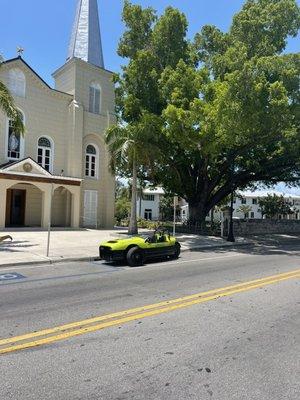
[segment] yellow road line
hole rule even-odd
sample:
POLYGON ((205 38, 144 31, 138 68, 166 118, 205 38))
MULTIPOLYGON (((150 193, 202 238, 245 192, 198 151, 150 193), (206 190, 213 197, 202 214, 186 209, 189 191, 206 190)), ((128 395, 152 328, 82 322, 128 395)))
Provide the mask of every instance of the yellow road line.
POLYGON ((247 291, 286 280, 300 277, 300 270, 296 270, 288 273, 275 275, 265 278, 255 280, 236 285, 226 287, 176 299, 120 312, 99 317, 54 328, 12 338, 6 339, 0 341, 0 346, 7 344, 43 336, 53 333, 60 332, 72 328, 81 327, 79 329, 53 336, 0 349, 0 354, 8 353, 28 348, 35 347, 67 339, 73 337, 100 330, 117 325, 144 318, 184 308, 234 294, 247 291), (85 327, 83 325, 91 324, 91 320, 93 322, 105 321, 99 324, 85 327), (107 321, 104 320, 120 317, 122 318, 107 321))
POLYGON ((260 283, 282 277, 300 273, 300 269, 284 273, 270 276, 225 287, 195 294, 179 298, 143 306, 123 311, 83 320, 55 327, 10 338, 0 340, 0 346, 7 344, 14 343, 28 339, 49 335, 54 333, 61 332, 71 329, 81 327, 109 319, 120 317, 139 312, 142 312, 156 308, 166 306, 171 304, 184 302, 196 298, 202 297, 221 292, 254 284, 255 283, 260 283))

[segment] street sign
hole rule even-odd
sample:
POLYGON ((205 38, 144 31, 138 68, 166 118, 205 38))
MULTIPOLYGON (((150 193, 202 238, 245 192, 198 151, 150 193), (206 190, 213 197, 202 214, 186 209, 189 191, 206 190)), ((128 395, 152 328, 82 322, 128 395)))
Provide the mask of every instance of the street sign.
POLYGON ((0 281, 8 281, 22 279, 26 278, 26 277, 20 274, 16 273, 7 273, 5 274, 0 274, 0 281))

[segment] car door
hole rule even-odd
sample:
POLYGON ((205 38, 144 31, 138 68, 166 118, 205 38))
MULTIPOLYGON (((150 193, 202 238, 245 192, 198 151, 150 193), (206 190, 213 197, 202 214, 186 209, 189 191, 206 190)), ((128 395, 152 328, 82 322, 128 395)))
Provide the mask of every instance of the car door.
POLYGON ((147 256, 152 257, 157 257, 162 256, 168 254, 168 250, 170 247, 170 242, 166 235, 165 240, 164 242, 157 241, 149 243, 146 243, 146 250, 147 256))

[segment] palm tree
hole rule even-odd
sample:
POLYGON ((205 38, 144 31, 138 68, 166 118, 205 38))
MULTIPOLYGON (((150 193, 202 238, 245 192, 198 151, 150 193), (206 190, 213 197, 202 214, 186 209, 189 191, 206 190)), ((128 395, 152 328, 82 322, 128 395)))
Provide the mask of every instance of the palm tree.
POLYGON ((150 162, 152 153, 154 147, 143 133, 141 127, 129 125, 121 127, 115 125, 107 130, 105 140, 111 155, 110 165, 113 172, 120 170, 124 171, 127 170, 131 171, 132 180, 131 201, 131 209, 128 233, 131 234, 138 234, 137 219, 137 191, 138 171, 141 166, 145 166, 150 162))
MULTIPOLYGON (((0 108, 7 116, 12 122, 13 127, 15 131, 21 133, 19 134, 24 134, 25 129, 24 126, 23 122, 22 115, 18 109, 17 109, 13 98, 8 89, 4 84, 4 83, 0 81, 0 108)), ((1 68, 2 61, 0 56, 0 66, 1 68)))

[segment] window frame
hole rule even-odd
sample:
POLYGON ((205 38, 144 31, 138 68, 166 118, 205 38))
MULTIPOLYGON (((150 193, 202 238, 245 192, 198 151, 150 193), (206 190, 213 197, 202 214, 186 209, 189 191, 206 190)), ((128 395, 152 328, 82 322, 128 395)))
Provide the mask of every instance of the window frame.
POLYGON ((101 104, 102 106, 101 95, 102 94, 101 85, 97 82, 91 82, 89 86, 89 112, 96 115, 100 115, 101 113, 101 104), (96 107, 97 103, 96 102, 96 94, 99 93, 99 102, 98 107, 96 107), (91 94, 93 97, 92 102, 91 101, 91 94), (93 91, 92 94, 91 93, 91 91, 93 91))
MULTIPOLYGON (((8 153, 9 149, 8 150, 9 142, 9 135, 10 123, 11 119, 7 117, 6 119, 6 123, 5 142, 5 158, 9 161, 19 161, 23 159, 24 157, 25 144, 24 135, 19 134, 20 142, 19 157, 17 158, 8 156, 8 153)), ((26 120, 24 112, 22 110, 18 108, 18 110, 21 114, 23 119, 23 123, 25 127, 26 125, 26 120)))
POLYGON ((36 159, 38 164, 47 171, 52 174, 54 169, 54 142, 52 138, 46 135, 43 135, 39 137, 37 141, 37 157, 36 159), (46 157, 44 153, 48 148, 50 151, 50 157, 49 171, 45 166, 45 160, 41 165, 38 161, 39 155, 39 149, 43 149, 43 153, 42 157, 44 158, 46 157), (40 139, 42 139, 43 138, 49 140, 51 147, 49 148, 41 146, 39 144, 40 139))
POLYGON ((155 200, 155 195, 153 194, 144 194, 143 197, 144 201, 154 202, 155 200))
POLYGON ((100 154, 99 149, 97 145, 93 143, 89 143, 85 146, 84 159, 84 177, 88 179, 98 180, 99 178, 99 172, 100 154), (95 176, 91 175, 92 170, 91 166, 92 162, 91 158, 95 156, 95 176), (95 147, 94 148, 97 154, 91 154, 87 153, 87 150, 89 146, 95 147), (89 164, 88 168, 87 169, 87 164, 89 164), (89 158, 89 161, 86 159, 89 158), (87 173, 88 170, 88 175, 87 173))
POLYGON ((154 220, 153 219, 153 210, 151 209, 145 209, 144 212, 144 219, 150 221, 154 220), (150 216, 151 218, 148 217, 150 216))

